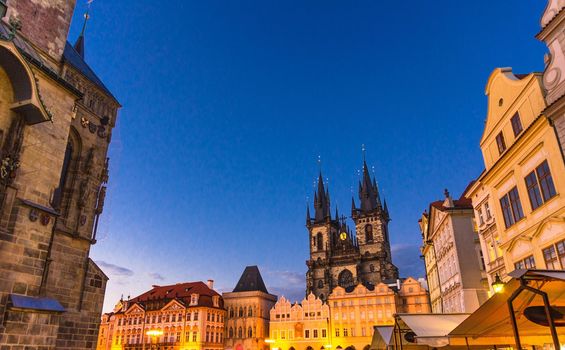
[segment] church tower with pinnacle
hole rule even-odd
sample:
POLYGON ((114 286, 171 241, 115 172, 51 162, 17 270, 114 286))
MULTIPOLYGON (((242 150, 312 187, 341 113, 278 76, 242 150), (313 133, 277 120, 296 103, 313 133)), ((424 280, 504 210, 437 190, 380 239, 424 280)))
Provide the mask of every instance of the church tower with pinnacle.
POLYGON ((370 288, 384 280, 394 280, 398 278, 398 269, 392 263, 388 227, 390 219, 386 202, 381 203, 378 187, 375 179, 371 178, 365 161, 363 167, 363 178, 359 185, 359 192, 360 208, 356 207, 355 199, 352 199, 352 210, 351 217, 355 225, 355 232, 351 231, 346 222, 346 216, 340 216, 337 208, 332 218, 329 191, 324 185, 321 171, 318 179, 317 190, 314 194, 314 214, 312 218, 309 205, 306 214, 306 225, 309 237, 310 257, 306 262, 308 269, 306 276, 306 295, 312 293, 324 301, 337 285, 351 291, 357 284, 362 284, 370 288))

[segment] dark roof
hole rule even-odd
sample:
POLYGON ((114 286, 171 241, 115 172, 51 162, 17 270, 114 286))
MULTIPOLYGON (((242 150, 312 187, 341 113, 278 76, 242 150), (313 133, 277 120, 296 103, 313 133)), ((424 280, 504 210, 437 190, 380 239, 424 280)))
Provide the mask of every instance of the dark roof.
POLYGON ((72 66, 85 76, 90 81, 101 89, 115 100, 117 100, 104 84, 98 77, 81 56, 71 44, 67 40, 64 51, 63 56, 64 61, 72 66))
POLYGON ((447 210, 460 209, 473 209, 472 203, 471 199, 470 199, 463 197, 457 200, 453 200, 454 206, 455 207, 446 207, 442 204, 444 204, 444 200, 442 200, 436 201, 431 203, 431 207, 432 206, 439 210, 443 211, 447 210))
MULTIPOLYGON (((147 302, 162 301, 169 301, 174 299, 178 300, 186 305, 189 305, 191 296, 193 294, 199 294, 198 306, 214 307, 212 297, 220 295, 215 291, 211 289, 203 282, 193 282, 179 283, 174 285, 160 286, 155 286, 150 290, 130 300, 129 303, 139 303, 142 305, 147 302)), ((220 297, 220 307, 223 307, 222 298, 220 297)))
POLYGON ((267 290, 259 270, 257 266, 247 266, 241 276, 236 286, 233 291, 234 292, 260 291, 268 294, 267 290))

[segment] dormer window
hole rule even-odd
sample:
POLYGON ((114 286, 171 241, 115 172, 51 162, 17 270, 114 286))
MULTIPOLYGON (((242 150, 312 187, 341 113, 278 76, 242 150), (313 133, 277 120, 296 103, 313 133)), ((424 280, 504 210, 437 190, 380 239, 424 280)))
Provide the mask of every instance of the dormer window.
POLYGON ((511 119, 511 123, 514 135, 516 138, 523 130, 523 128, 521 122, 519 113, 517 112, 511 119))
POLYGON ((191 306, 196 305, 198 304, 198 300, 199 296, 198 294, 192 294, 191 297, 190 304, 191 306))
POLYGON ((219 296, 213 296, 213 306, 215 307, 219 307, 219 296))
POLYGON ((496 140, 498 148, 499 154, 501 154, 506 150, 506 146, 503 133, 501 132, 496 136, 496 140))

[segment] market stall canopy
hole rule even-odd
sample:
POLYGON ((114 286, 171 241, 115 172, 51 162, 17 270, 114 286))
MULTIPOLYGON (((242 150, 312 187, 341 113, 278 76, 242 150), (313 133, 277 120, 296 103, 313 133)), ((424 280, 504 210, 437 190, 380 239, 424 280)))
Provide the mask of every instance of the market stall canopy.
POLYGON ((388 346, 393 345, 393 337, 392 339, 394 327, 392 326, 375 326, 371 344, 370 350, 379 350, 388 349, 388 346))
MULTIPOLYGON (((550 304, 557 314, 559 307, 565 306, 565 271, 549 270, 515 270, 508 275, 514 278, 504 286, 503 292, 494 295, 470 316, 449 333, 451 345, 462 345, 467 343, 471 345, 514 345, 513 330, 507 301, 520 286, 520 279, 524 279, 532 287, 546 293, 550 304)), ((534 307, 543 307, 543 298, 525 289, 513 302, 519 334, 523 345, 542 345, 552 342, 549 328, 535 323, 527 319, 524 314, 525 310, 534 311, 534 307)), ((565 337, 565 327, 556 327, 559 337, 565 337)), ((545 313, 541 316, 545 321, 545 313)))
POLYGON ((432 347, 441 347, 449 345, 449 341, 448 334, 466 319, 468 318, 470 314, 396 314, 396 320, 397 324, 404 334, 403 337, 405 339, 410 337, 406 330, 413 332, 414 343, 420 345, 426 345, 432 347))

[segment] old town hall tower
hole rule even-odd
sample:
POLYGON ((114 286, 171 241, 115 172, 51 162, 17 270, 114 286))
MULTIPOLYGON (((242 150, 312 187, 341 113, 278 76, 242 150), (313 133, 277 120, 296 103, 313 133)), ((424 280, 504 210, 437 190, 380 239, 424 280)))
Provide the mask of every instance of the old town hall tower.
POLYGON ((392 264, 388 227, 390 219, 386 202, 382 203, 380 197, 376 180, 371 178, 365 161, 363 167, 363 177, 359 185, 359 195, 360 205, 358 209, 353 198, 351 217, 355 225, 355 233, 350 230, 344 216, 340 217, 337 209, 332 219, 329 190, 324 187, 322 174, 319 175, 317 190, 314 195, 314 217, 311 217, 309 206, 307 209, 306 226, 309 232, 310 250, 310 258, 306 263, 308 267, 307 276, 307 294, 312 293, 324 301, 336 286, 341 286, 347 289, 351 288, 360 283, 370 288, 380 282, 398 278, 398 268, 392 264))

